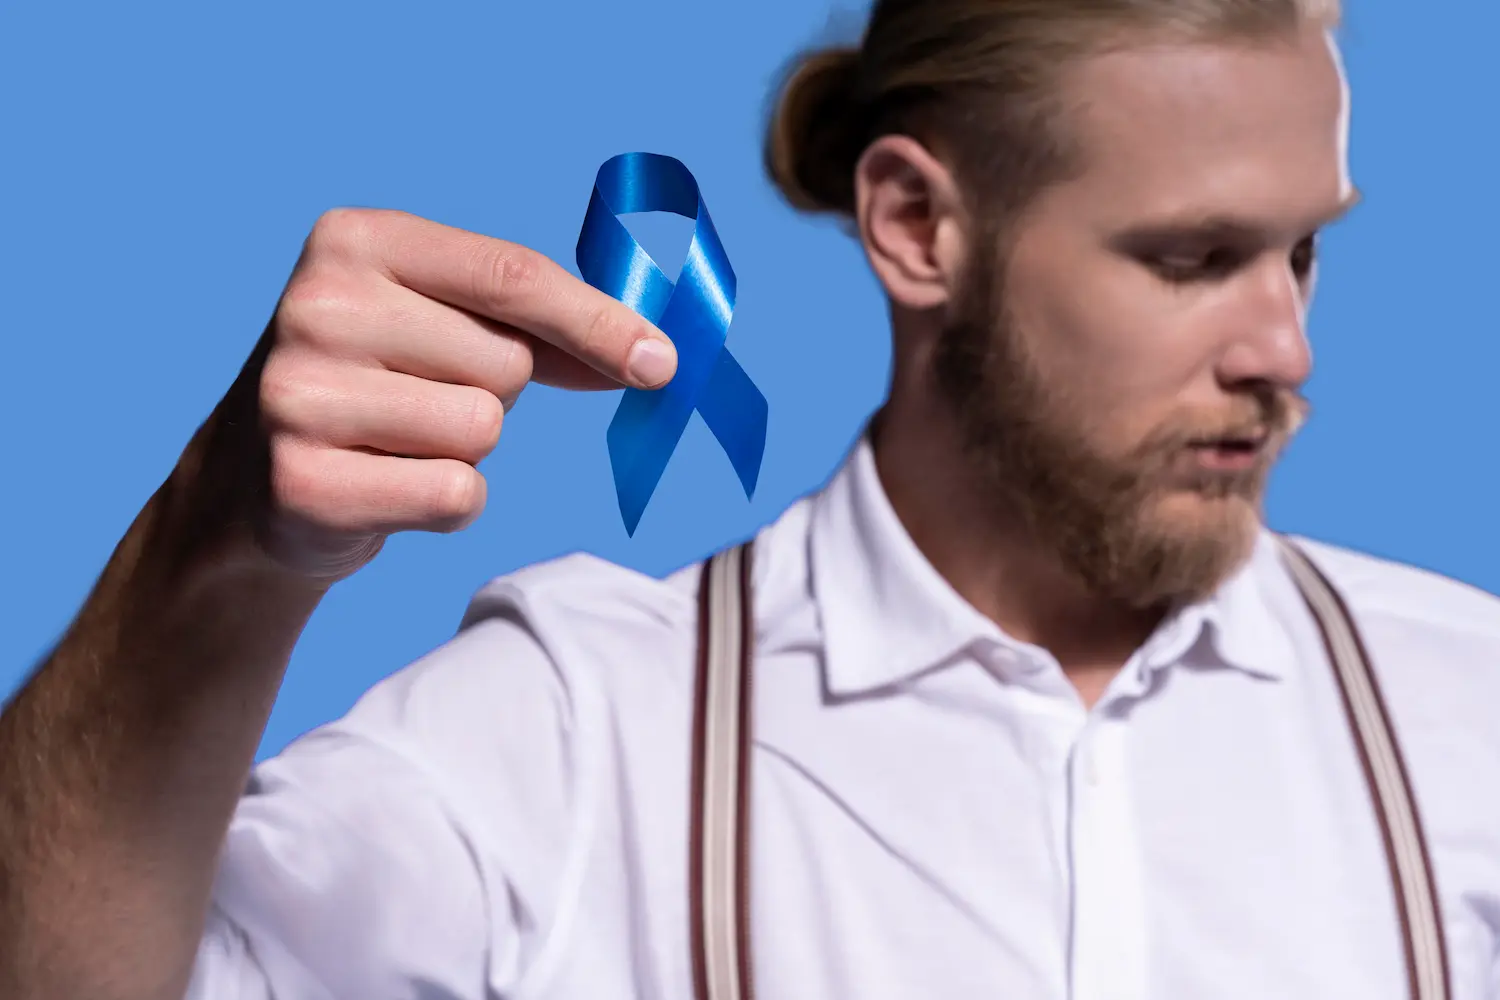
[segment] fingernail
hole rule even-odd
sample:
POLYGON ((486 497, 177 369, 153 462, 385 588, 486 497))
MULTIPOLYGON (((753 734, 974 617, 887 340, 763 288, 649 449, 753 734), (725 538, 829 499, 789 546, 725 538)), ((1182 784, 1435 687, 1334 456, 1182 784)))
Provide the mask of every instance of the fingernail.
POLYGON ((657 338, 643 338, 632 347, 627 358, 627 372, 636 383, 645 388, 654 388, 668 381, 675 372, 676 354, 670 345, 657 338))

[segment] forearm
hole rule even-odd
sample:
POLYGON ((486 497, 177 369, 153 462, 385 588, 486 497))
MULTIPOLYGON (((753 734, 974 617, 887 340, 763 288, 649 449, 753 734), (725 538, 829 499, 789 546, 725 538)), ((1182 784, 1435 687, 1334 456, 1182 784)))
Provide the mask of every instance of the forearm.
POLYGON ((201 932, 217 854, 296 639, 326 587, 280 569, 245 546, 182 523, 183 502, 182 468, 143 511, 115 552, 75 623, 0 718, 0 995, 25 1000, 70 996, 138 1000, 181 995, 201 932))

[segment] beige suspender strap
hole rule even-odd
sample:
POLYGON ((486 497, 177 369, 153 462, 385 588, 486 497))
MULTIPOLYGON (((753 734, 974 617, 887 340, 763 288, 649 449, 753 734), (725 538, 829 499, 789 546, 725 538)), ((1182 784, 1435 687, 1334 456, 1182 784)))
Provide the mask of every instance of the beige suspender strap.
POLYGON ((693 808, 690 851, 690 878, 694 984, 697 1000, 754 1000, 749 949, 749 800, 751 661, 753 654, 753 615, 750 588, 752 553, 750 543, 718 553, 705 563, 699 590, 699 641, 694 725, 693 808))
POLYGON ((1448 1000, 1451 991, 1442 919, 1430 859, 1407 772, 1373 669, 1347 606, 1329 580, 1295 544, 1283 538, 1282 547, 1287 565, 1319 627, 1338 683, 1383 834, 1403 934, 1411 1000, 1448 1000))
MULTIPOLYGON (((749 782, 753 628, 750 585, 751 549, 748 544, 721 552, 706 562, 699 590, 699 644, 693 736, 693 796, 690 881, 694 987, 697 1000, 753 1000, 749 939, 749 782)), ((1288 567, 1322 634, 1368 783, 1385 844, 1403 936, 1410 1000, 1450 1000, 1450 983, 1443 927, 1430 860, 1409 780, 1379 687, 1352 617, 1334 586, 1296 545, 1283 538, 1282 549, 1288 567)))

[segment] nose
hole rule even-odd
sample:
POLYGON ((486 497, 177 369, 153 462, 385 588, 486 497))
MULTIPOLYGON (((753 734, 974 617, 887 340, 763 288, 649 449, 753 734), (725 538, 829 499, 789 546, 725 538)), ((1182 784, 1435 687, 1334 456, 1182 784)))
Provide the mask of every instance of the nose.
POLYGON ((1305 383, 1311 373, 1312 359, 1306 332, 1306 320, 1311 291, 1311 280, 1301 280, 1284 258, 1278 261, 1270 260, 1242 274, 1242 291, 1230 337, 1217 368, 1219 379, 1225 385, 1260 383, 1295 390, 1305 383))

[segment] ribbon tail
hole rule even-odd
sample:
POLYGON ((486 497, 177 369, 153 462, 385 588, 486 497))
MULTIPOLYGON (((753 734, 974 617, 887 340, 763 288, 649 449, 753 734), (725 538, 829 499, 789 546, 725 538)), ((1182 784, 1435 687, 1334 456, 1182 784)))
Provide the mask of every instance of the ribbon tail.
POLYGON ((693 409, 680 395, 629 389, 624 394, 608 429, 606 437, 620 510, 628 535, 632 536, 685 430, 693 409))
POLYGON ((708 381, 697 401, 697 410, 729 458, 748 498, 753 497, 763 459, 768 427, 768 404, 763 394, 727 349, 721 349, 708 381))

